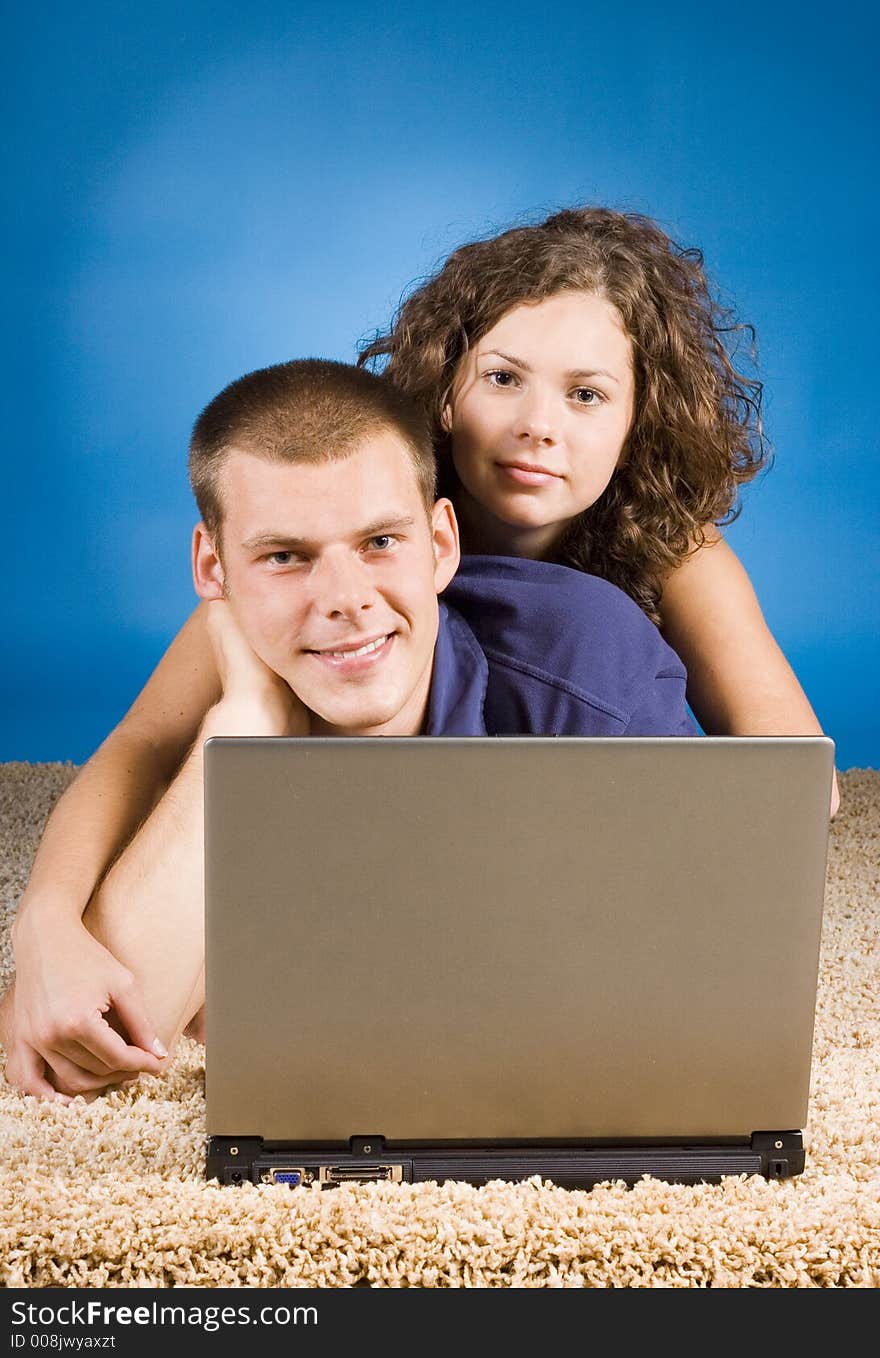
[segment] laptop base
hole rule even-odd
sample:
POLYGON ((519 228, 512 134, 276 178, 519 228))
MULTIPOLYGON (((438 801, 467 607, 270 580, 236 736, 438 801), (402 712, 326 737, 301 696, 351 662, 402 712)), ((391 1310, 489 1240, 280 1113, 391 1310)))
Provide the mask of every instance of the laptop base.
POLYGON ((332 1187, 345 1182, 395 1182, 460 1181, 480 1186, 496 1180, 518 1182, 536 1175, 566 1189, 587 1189, 602 1181, 624 1181, 632 1186, 645 1175, 672 1183, 718 1183, 723 1177, 758 1174, 767 1179, 788 1178, 803 1172, 805 1157, 801 1131, 761 1132, 741 1141, 638 1144, 598 1143, 486 1146, 462 1146, 455 1143, 387 1143, 382 1136, 352 1137, 346 1146, 295 1146, 269 1142, 257 1137, 211 1137, 207 1146, 206 1177, 228 1185, 285 1183, 290 1187, 332 1187))

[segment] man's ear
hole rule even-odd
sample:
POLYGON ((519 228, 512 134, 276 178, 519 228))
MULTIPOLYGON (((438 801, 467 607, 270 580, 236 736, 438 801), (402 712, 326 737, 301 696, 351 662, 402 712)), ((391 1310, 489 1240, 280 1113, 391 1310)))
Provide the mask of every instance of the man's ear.
POLYGON ((192 543, 192 571, 195 590, 202 599, 211 600, 224 599, 224 572, 213 540, 203 522, 199 522, 194 529, 192 543))
POLYGON ((434 579, 436 591, 440 595, 453 578, 460 562, 459 528, 452 503, 449 499, 441 498, 436 501, 432 511, 432 539, 435 563, 434 579))

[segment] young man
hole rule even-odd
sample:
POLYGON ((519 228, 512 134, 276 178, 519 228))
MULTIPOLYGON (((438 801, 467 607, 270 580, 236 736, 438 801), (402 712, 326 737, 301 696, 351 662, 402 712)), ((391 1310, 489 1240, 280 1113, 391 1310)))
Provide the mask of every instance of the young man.
MULTIPOLYGON (((320 360, 304 360, 254 372, 228 386, 200 415, 191 440, 190 471, 201 520, 193 534, 193 574, 197 593, 208 602, 208 626, 223 694, 207 713, 191 751, 164 796, 106 875, 83 917, 84 926, 134 977, 129 1009, 139 1009, 164 1054, 201 1008, 204 992, 202 746, 216 735, 694 734, 686 709, 684 668, 635 604, 608 583, 551 564, 487 557, 461 563, 453 504, 435 497, 433 451, 421 417, 388 383, 364 370, 320 360)), ((65 1024, 40 1048, 24 1037, 8 997, 2 1015, 9 1081, 43 1097, 95 1092, 139 1070, 160 1071, 165 1058, 123 1040, 124 1013, 65 1024)))

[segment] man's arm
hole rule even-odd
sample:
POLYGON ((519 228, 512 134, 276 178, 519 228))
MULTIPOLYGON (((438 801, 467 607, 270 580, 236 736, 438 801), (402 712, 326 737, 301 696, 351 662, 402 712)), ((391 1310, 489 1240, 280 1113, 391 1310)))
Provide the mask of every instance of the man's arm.
POLYGON ((105 880, 83 919, 89 929, 133 974, 169 1053, 188 1022, 204 1003, 204 875, 203 746, 210 737, 224 735, 277 736, 309 734, 309 713, 283 680, 254 654, 236 623, 227 603, 219 600, 208 604, 208 628, 224 695, 207 714, 191 752, 165 796, 105 880))
MULTIPOLYGON (((136 993, 142 995, 162 1042, 168 1050, 202 1002, 204 953, 203 816, 203 744, 212 735, 308 735, 308 713, 289 687, 252 653, 223 601, 208 604, 209 631, 224 695, 207 713, 190 752, 164 796, 105 877, 82 918, 92 938, 112 955, 136 993)), ((104 1008, 56 1035, 52 1066, 42 1087, 26 1090, 46 1097, 94 1092, 118 1082, 134 1066, 122 1065, 116 1071, 96 1062, 87 1049, 93 1027, 102 1020, 104 1008)), ((13 1044, 7 1059, 7 1078, 18 1087, 24 1087, 13 1044)), ((67 966, 61 959, 48 983, 64 989, 67 966)), ((152 1069, 160 1070, 163 1062, 153 1057, 152 1069)))
POLYGON ((290 713, 283 705, 255 698, 249 701, 239 697, 221 700, 206 716, 190 754, 169 789, 124 854, 113 867, 83 917, 88 929, 132 974, 169 1054, 185 1026, 204 1002, 204 866, 203 749, 205 740, 218 735, 281 736, 290 733, 290 713))
POLYGON ((7 1077, 25 1093, 53 1098, 51 1079, 55 1061, 73 1032, 79 1034, 84 1070, 110 1078, 116 1073, 160 1068, 153 1047, 156 1031, 129 972, 83 927, 82 915, 105 873, 152 811, 191 748, 206 711, 221 697, 221 684, 207 627, 208 604, 202 603, 190 616, 124 718, 87 762, 54 807, 44 830, 12 930, 16 975, 14 987, 0 1000, 0 1039, 7 1052, 7 1077))

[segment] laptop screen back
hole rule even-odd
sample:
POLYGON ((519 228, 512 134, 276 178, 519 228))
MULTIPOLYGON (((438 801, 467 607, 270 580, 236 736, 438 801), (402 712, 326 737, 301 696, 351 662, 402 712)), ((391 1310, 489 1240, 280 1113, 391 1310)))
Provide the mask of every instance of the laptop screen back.
POLYGON ((816 739, 606 739, 558 738, 212 739, 205 746, 206 844, 207 1127, 210 1135, 258 1135, 270 1140, 341 1144, 353 1135, 380 1134, 392 1141, 471 1141, 739 1137, 761 1128, 799 1128, 806 1123, 834 744, 816 739))

